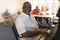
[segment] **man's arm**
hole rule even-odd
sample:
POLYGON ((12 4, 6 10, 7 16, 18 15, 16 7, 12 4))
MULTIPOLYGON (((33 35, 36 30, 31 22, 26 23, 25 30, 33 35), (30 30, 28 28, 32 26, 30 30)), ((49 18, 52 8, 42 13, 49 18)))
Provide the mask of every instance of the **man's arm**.
POLYGON ((39 24, 35 19, 36 18, 32 17, 34 22, 40 27, 38 28, 45 28, 52 29, 52 26, 48 25, 39 24))
POLYGON ((22 34, 21 33, 22 37, 31 37, 36 36, 40 34, 48 35, 50 33, 43 31, 38 30, 34 31, 28 31, 22 34))
POLYGON ((39 28, 45 28, 52 29, 53 27, 49 25, 38 24, 39 26, 39 28))

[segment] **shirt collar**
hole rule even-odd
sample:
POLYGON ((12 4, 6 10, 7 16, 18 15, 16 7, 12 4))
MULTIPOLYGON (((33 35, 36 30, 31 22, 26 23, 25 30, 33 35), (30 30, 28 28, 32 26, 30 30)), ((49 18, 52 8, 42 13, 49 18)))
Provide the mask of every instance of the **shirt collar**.
POLYGON ((30 15, 28 15, 22 12, 23 15, 26 16, 31 16, 31 12, 30 15))

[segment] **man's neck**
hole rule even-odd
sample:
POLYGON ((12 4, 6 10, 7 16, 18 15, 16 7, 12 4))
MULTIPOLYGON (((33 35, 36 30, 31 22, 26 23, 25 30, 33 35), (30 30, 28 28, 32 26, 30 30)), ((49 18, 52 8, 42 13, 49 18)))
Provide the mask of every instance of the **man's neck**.
POLYGON ((31 14, 30 13, 26 13, 22 12, 25 14, 30 16, 31 14))

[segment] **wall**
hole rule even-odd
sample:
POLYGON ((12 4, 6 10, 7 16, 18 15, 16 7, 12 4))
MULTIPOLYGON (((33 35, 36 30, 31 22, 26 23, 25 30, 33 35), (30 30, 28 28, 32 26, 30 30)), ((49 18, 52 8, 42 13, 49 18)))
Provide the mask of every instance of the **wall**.
MULTIPOLYGON (((49 5, 51 8, 52 13, 54 13, 54 16, 56 16, 56 14, 58 9, 58 5, 60 5, 58 4, 58 0, 50 0, 50 1, 46 0, 44 1, 44 0, 0 0, 0 20, 2 20, 1 22, 5 20, 3 20, 2 15, 6 11, 6 8, 8 8, 9 12, 12 14, 17 13, 17 11, 22 11, 22 6, 25 1, 29 1, 32 4, 32 10, 35 9, 35 8, 37 5, 42 6, 42 5, 49 5), (51 2, 50 2, 51 1, 51 2), (53 4, 53 5, 52 4, 53 4)), ((41 8, 41 7, 38 7, 41 8)))
POLYGON ((2 15, 6 10, 6 7, 11 14, 17 13, 17 11, 22 11, 21 7, 22 9, 22 5, 24 1, 25 0, 0 0, 0 22, 1 22, 5 21, 3 20, 2 15))

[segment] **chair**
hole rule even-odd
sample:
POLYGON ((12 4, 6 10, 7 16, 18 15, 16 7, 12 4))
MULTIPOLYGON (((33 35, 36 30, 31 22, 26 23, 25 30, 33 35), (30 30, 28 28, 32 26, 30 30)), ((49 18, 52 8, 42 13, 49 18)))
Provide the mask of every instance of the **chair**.
POLYGON ((12 27, 12 29, 16 38, 16 40, 18 40, 19 35, 16 28, 15 23, 12 27))

